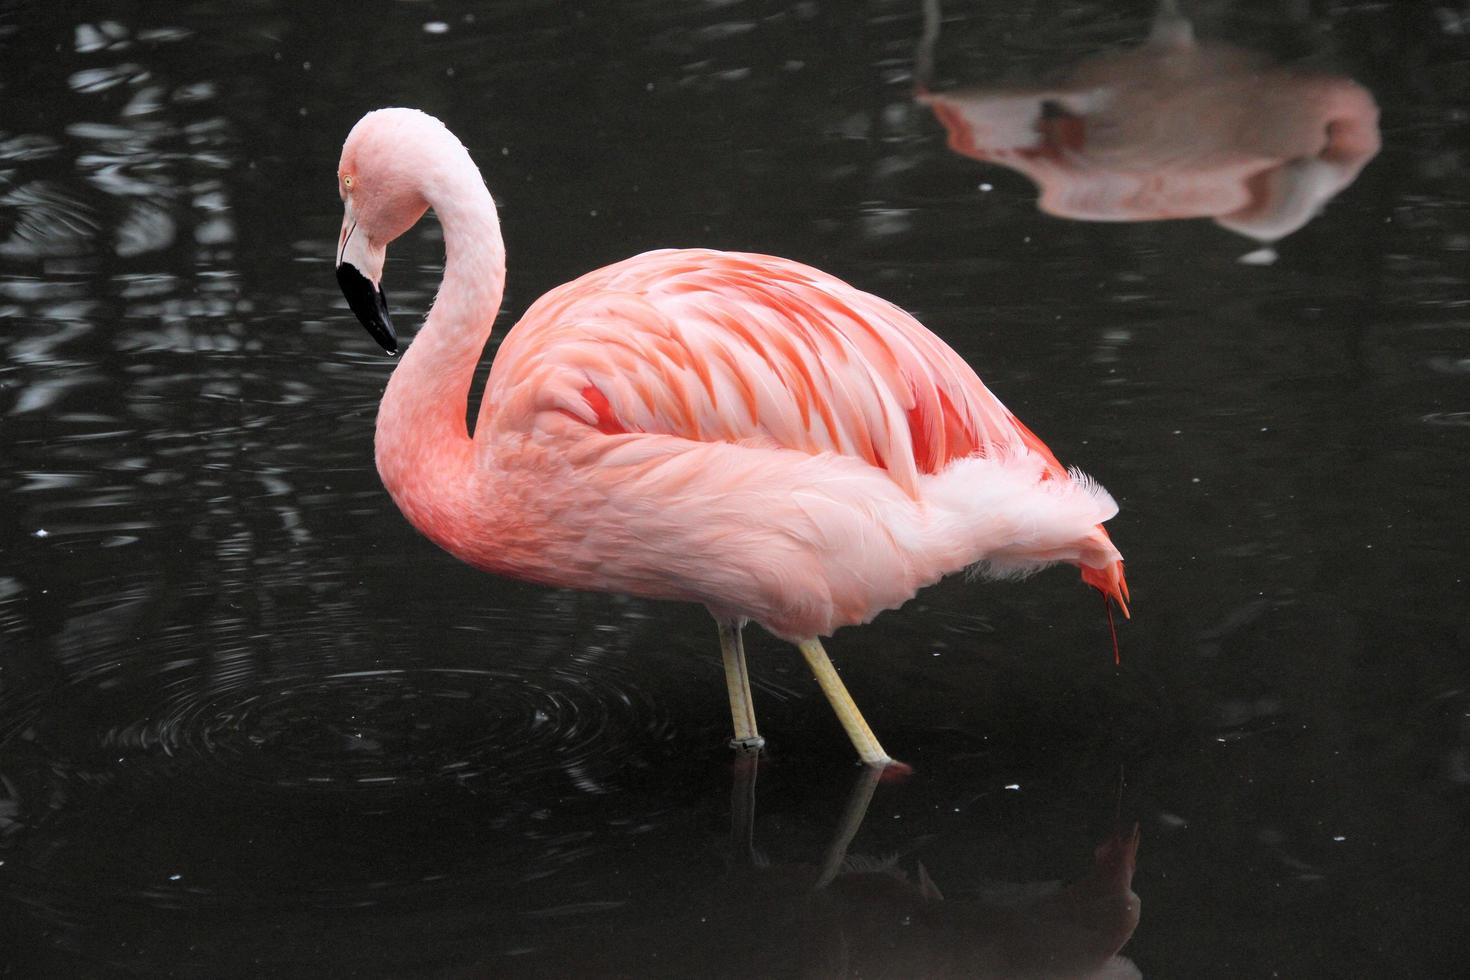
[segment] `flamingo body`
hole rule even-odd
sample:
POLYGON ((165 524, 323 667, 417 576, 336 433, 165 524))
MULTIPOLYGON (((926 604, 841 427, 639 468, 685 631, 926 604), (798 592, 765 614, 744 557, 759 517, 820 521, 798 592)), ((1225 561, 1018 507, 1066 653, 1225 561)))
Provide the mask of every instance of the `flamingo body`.
POLYGON ((1096 485, 1067 473, 950 349, 901 310, 817 270, 777 257, 689 249, 650 252, 593 272, 550 292, 529 309, 496 354, 477 430, 485 433, 475 471, 487 519, 457 553, 479 567, 555 584, 701 602, 723 617, 751 618, 785 639, 821 636, 902 603, 919 588, 978 561, 1018 571, 1039 557, 1116 563, 1116 553, 1096 526, 1117 508, 1096 485), (524 548, 506 550, 505 512, 541 517, 550 507, 575 519, 537 523, 524 548))
POLYGON ((870 619, 947 574, 975 565, 994 574, 1019 574, 1062 560, 1083 567, 1084 579, 1121 603, 1127 598, 1120 557, 1101 526, 1117 509, 1099 485, 1059 464, 1053 454, 992 395, 960 356, 898 307, 810 267, 771 256, 688 249, 649 252, 589 273, 544 295, 508 334, 496 356, 472 437, 464 425, 469 383, 499 307, 505 264, 494 205, 465 149, 438 121, 412 109, 369 113, 348 136, 340 170, 347 209, 338 261, 362 272, 376 294, 386 242, 433 206, 445 227, 445 281, 422 330, 389 381, 378 419, 376 455, 383 482, 406 517, 433 541, 477 568, 545 584, 703 603, 721 623, 755 622, 797 644, 870 619))

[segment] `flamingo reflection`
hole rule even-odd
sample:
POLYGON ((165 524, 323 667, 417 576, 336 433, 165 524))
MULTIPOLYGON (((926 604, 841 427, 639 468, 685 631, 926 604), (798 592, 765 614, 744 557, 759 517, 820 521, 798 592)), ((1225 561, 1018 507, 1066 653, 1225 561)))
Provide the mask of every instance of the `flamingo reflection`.
POLYGON ((1191 23, 1171 0, 1160 3, 1149 39, 1134 49, 1084 59, 1051 85, 927 91, 939 25, 939 0, 925 0, 925 31, 918 55, 919 102, 928 106, 948 132, 950 149, 972 158, 1005 166, 1026 176, 1040 188, 1039 209, 1054 216, 1086 221, 1132 221, 1208 217, 1224 228, 1268 244, 1299 230, 1352 181, 1380 149, 1377 105, 1369 92, 1348 78, 1266 63, 1264 56, 1226 44, 1196 41, 1191 23))
POLYGON ((740 966, 750 976, 796 975, 805 977, 1130 978, 1142 975, 1129 960, 1118 955, 1138 925, 1141 903, 1131 887, 1139 838, 1138 828, 1115 834, 1096 848, 1092 869, 1073 883, 988 884, 977 896, 945 899, 922 863, 904 870, 897 859, 879 861, 850 852, 881 774, 872 768, 857 774, 842 818, 820 863, 771 865, 761 861, 753 839, 755 759, 748 759, 737 769, 732 810, 732 842, 741 860, 709 897, 728 922, 734 910, 749 921, 730 931, 729 964, 748 957, 740 966))
MULTIPOLYGON (((630 901, 561 905, 529 911, 513 941, 514 951, 477 964, 472 976, 551 976, 754 978, 923 978, 927 980, 1136 980, 1142 973, 1120 952, 1139 925, 1140 899, 1131 889, 1140 834, 1137 827, 1114 834, 1095 849, 1092 866, 1075 881, 1018 883, 966 880, 953 869, 939 869, 933 877, 923 864, 899 857, 873 858, 853 849, 883 771, 867 766, 854 775, 847 801, 825 844, 808 842, 810 860, 769 860, 754 833, 757 756, 749 753, 736 759, 726 866, 703 881, 654 875, 670 885, 630 901), (579 928, 570 928, 573 913, 585 916, 579 928), (944 897, 941 884, 958 893, 944 897)), ((787 829, 786 838, 803 834, 777 817, 762 826, 787 829)), ((646 853, 641 862, 656 867, 660 858, 646 853)))

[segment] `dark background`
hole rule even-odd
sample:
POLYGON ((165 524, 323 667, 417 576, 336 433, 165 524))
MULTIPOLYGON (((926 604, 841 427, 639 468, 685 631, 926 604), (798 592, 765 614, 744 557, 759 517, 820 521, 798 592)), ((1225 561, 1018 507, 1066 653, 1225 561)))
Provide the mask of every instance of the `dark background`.
MULTIPOLYGON (((1202 220, 1128 225, 1069 223, 1040 214, 1024 177, 949 153, 940 126, 910 99, 920 3, 10 3, 0 8, 0 929, 0 972, 16 976, 206 976, 721 975, 732 947, 775 940, 690 908, 717 907, 731 868, 728 721, 713 625, 701 609, 534 588, 473 573, 419 538, 395 511, 372 469, 372 414, 391 366, 347 313, 334 283, 335 163, 346 131, 370 107, 411 104, 438 115, 467 143, 500 205, 511 265, 501 333, 538 294, 584 271, 653 246, 702 245, 772 252, 818 265, 911 310, 959 351, 1055 452, 1106 484, 1123 508, 1109 528, 1127 560, 1135 607, 1116 670, 1100 604, 1068 571, 992 586, 952 580, 828 645, 874 727, 915 776, 879 788, 853 852, 927 871, 952 904, 993 893, 990 883, 1080 878, 1114 826, 1140 822, 1141 925, 1124 952, 1147 977, 1463 976, 1470 897, 1470 521, 1464 504, 1470 431, 1470 321, 1467 317, 1470 9, 1464 2, 1188 4, 1198 32, 1357 78, 1380 101, 1384 151, 1265 268, 1236 262, 1255 245, 1202 220)), ((752 630, 751 659, 769 755, 759 783, 755 842, 772 867, 819 862, 854 780, 850 748, 791 649, 752 630)), ((1027 79, 1147 36, 1149 3, 945 4, 936 86, 1027 79)), ((384 282, 405 327, 433 298, 442 252, 431 220, 394 247, 384 282)))

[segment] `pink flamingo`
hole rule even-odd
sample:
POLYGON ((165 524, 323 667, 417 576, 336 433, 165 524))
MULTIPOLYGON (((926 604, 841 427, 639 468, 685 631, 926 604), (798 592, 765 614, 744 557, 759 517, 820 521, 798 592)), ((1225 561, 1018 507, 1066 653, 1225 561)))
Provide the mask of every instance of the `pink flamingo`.
POLYGON ((1107 492, 1076 470, 1069 470, 990 393, 959 355, 897 307, 805 265, 770 256, 691 249, 656 250, 592 272, 539 298, 505 339, 495 359, 472 436, 466 426, 467 394, 501 302, 506 259, 494 202, 467 150, 437 119, 415 110, 394 107, 366 114, 346 138, 337 175, 345 211, 337 257, 337 276, 352 310, 390 354, 397 344, 380 285, 386 246, 433 208, 442 224, 446 254, 443 282, 423 327, 389 380, 378 414, 375 455, 382 480, 403 514, 428 538, 477 569, 551 585, 704 603, 718 623, 737 747, 760 749, 740 629, 750 619, 800 648, 864 764, 892 764, 844 687, 818 639, 842 626, 866 622, 947 574, 973 565, 992 575, 1020 575, 1063 560, 1126 611, 1127 591, 1119 553, 1100 524, 1118 510, 1107 492))

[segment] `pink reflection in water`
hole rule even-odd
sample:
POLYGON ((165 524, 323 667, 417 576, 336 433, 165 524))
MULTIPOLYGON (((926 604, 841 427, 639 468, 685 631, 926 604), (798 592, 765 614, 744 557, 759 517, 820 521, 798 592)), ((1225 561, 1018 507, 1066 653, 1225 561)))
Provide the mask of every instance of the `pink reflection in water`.
MULTIPOLYGON (((1089 221, 1138 221, 1208 217, 1224 228, 1263 242, 1273 242, 1303 227, 1332 198, 1349 186, 1380 149, 1377 106, 1369 91, 1346 77, 1269 64, 1263 55, 1225 44, 1197 41, 1190 23, 1164 2, 1147 41, 1137 48, 1086 58, 1053 84, 917 93, 948 132, 950 149, 975 159, 999 164, 1029 177, 1040 189, 1039 209, 1058 217, 1089 221)), ((921 79, 933 56, 920 50, 921 79)), ((937 18, 936 3, 927 8, 937 18)))

